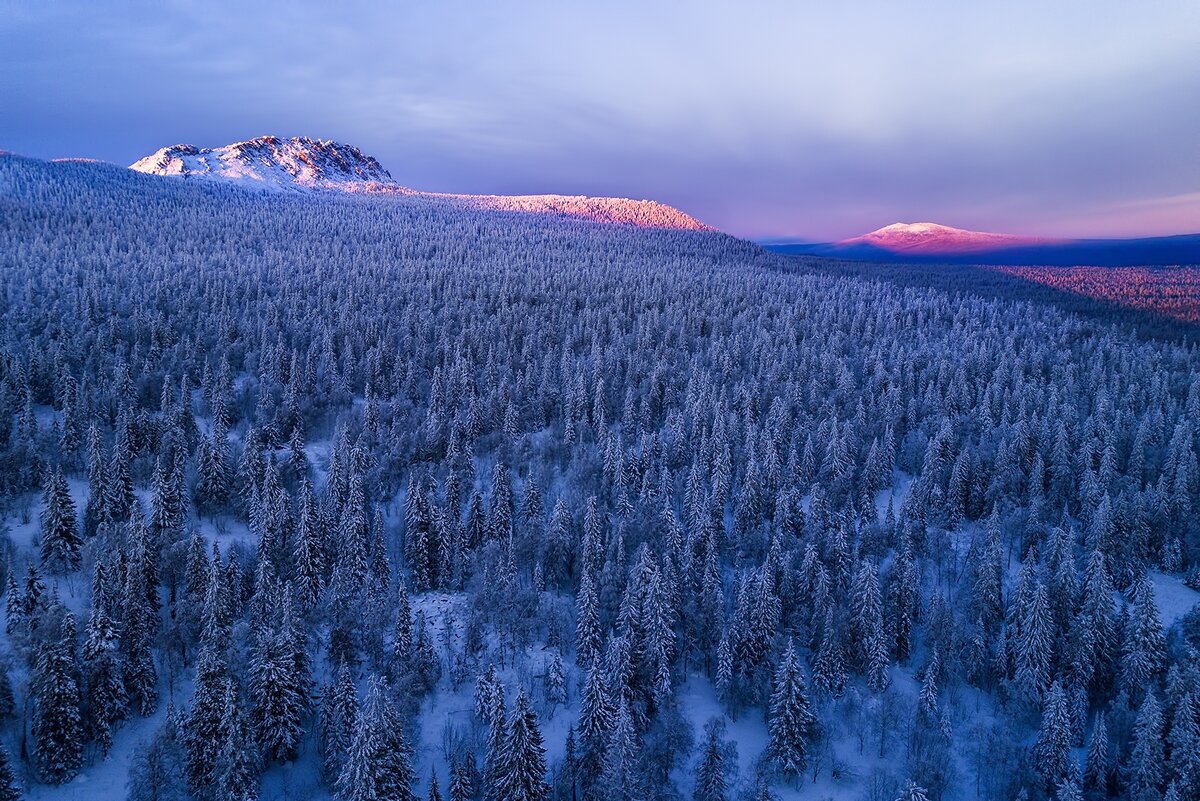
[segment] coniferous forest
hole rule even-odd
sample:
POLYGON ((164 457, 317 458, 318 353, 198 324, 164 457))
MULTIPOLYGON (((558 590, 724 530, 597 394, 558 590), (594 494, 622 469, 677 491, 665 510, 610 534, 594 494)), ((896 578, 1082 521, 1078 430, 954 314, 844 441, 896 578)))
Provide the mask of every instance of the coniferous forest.
POLYGON ((1190 341, 995 293, 823 271, 716 232, 659 230, 457 205, 428 197, 271 193, 143 175, 107 165, 0 157, 0 580, 5 621, 0 674, 0 798, 128 798, 132 801, 237 801, 338 798, 347 801, 764 801, 768 799, 1162 801, 1200 800, 1200 352, 1190 341))

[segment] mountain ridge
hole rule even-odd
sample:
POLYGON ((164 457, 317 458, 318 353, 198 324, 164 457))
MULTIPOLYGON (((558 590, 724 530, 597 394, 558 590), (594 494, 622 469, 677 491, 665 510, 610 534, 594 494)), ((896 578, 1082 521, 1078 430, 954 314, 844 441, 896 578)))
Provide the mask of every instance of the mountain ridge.
POLYGON ((578 218, 600 223, 642 227, 705 231, 717 230, 675 207, 654 200, 578 195, 543 194, 527 195, 479 195, 427 192, 403 186, 375 159, 353 146, 331 140, 294 137, 264 136, 215 148, 200 148, 194 145, 172 145, 130 164, 130 169, 150 175, 225 183, 243 187, 284 192, 334 191, 368 194, 402 194, 500 211, 578 218))

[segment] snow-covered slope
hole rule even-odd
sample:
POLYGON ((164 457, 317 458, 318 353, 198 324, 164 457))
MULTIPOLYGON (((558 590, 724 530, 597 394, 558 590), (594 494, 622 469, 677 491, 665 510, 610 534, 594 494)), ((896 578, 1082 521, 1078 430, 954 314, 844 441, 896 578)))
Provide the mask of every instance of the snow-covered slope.
POLYGON ((912 223, 894 223, 861 236, 839 242, 839 246, 855 246, 864 245, 897 253, 966 253, 1046 243, 1051 240, 1013 235, 965 230, 929 222, 912 223))
POLYGON ((509 196, 497 195, 438 195, 474 207, 505 211, 535 213, 582 218, 596 222, 632 225, 642 227, 694 230, 715 230, 674 207, 651 200, 546 194, 509 196))
POLYGON ((193 145, 177 145, 163 149, 134 163, 130 168, 148 174, 216 181, 283 191, 329 190, 362 193, 406 194, 474 207, 503 211, 572 217, 604 223, 687 230, 714 230, 694 218, 670 206, 651 200, 545 194, 520 196, 468 195, 418 192, 398 184, 376 159, 361 152, 358 148, 337 142, 303 137, 284 138, 265 136, 217 148, 199 148, 193 145))
POLYGON ((332 189, 346 191, 394 191, 402 189, 376 160, 352 146, 332 141, 302 137, 284 138, 264 136, 218 148, 199 148, 193 145, 182 144, 164 148, 132 164, 130 168, 143 173, 198 179, 223 181, 278 190, 332 189))

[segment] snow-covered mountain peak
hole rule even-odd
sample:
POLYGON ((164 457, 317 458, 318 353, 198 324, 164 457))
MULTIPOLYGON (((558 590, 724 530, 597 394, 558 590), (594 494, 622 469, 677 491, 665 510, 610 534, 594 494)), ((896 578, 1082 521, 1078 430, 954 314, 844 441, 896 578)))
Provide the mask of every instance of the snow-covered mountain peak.
POLYGON ((1031 237, 966 230, 929 222, 891 224, 859 237, 843 241, 839 245, 866 245, 899 253, 964 253, 1033 244, 1047 241, 1031 237))
POLYGON ((223 182, 241 186, 291 191, 326 190, 361 193, 401 194, 438 202, 499 211, 582 219, 594 222, 638 227, 709 231, 715 230, 672 206, 650 200, 553 194, 512 196, 451 194, 414 191, 398 184, 376 159, 348 144, 304 137, 285 138, 264 136, 216 148, 200 148, 186 143, 163 148, 131 165, 133 170, 149 174, 223 182))
POLYGON ((279 190, 326 189, 349 191, 403 191, 377 160, 353 146, 333 141, 300 137, 283 138, 272 136, 264 136, 216 148, 200 148, 185 143, 164 148, 130 165, 132 169, 149 174, 224 181, 279 190))

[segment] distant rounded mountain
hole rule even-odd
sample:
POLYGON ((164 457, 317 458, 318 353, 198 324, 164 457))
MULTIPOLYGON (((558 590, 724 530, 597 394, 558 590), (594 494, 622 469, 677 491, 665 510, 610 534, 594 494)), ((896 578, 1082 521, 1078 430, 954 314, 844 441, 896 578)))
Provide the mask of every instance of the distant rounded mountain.
POLYGON ((868 262, 1072 266, 1123 266, 1200 264, 1200 234, 1131 239, 1078 239, 1044 238, 965 230, 929 222, 892 224, 858 237, 830 243, 786 243, 765 245, 769 249, 786 254, 818 256, 868 262))
POLYGON ((398 183, 377 160, 353 146, 329 140, 264 136, 216 148, 201 148, 185 144, 163 148, 131 165, 133 170, 149 174, 225 183, 270 191, 291 192, 330 191, 378 194, 401 194, 478 208, 576 218, 597 222, 651 228, 709 231, 715 230, 674 207, 650 200, 546 194, 517 196, 448 194, 415 191, 398 183))
POLYGON ((980 252, 1013 247, 1039 245, 1057 241, 1022 236, 965 230, 929 222, 913 223, 895 223, 859 237, 836 243, 844 247, 868 246, 897 253, 928 253, 935 254, 980 252))

